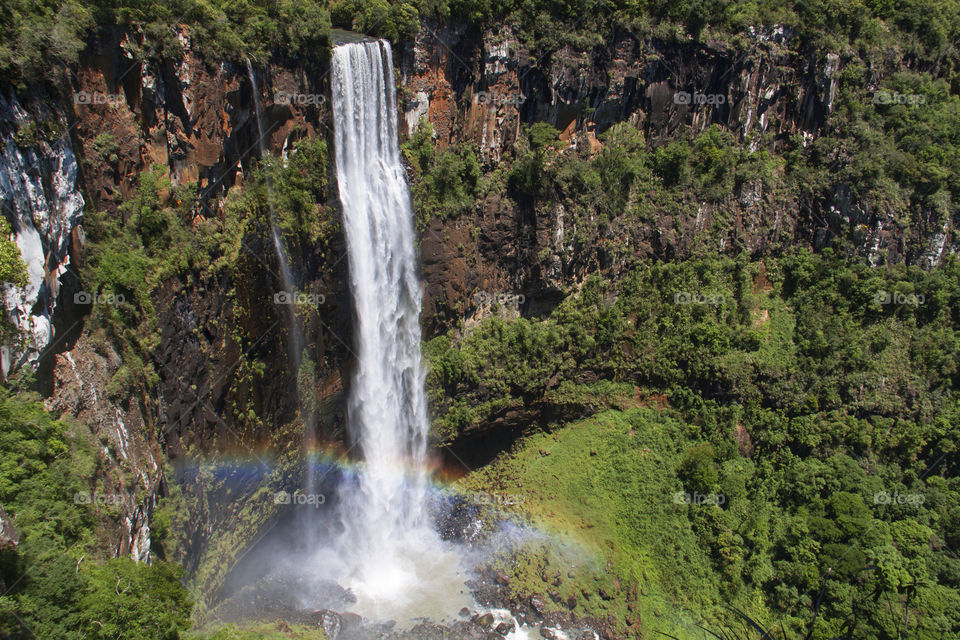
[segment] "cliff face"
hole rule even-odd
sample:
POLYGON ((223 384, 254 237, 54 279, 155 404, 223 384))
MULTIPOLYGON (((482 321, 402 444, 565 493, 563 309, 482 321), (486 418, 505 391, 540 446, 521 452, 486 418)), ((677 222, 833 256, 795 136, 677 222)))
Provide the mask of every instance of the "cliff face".
POLYGON ((0 361, 3 376, 26 364, 34 367, 46 348, 54 347, 54 315, 60 294, 61 278, 69 271, 71 247, 82 244, 82 233, 78 226, 82 215, 84 200, 77 183, 77 162, 68 139, 62 135, 66 119, 63 111, 40 103, 29 103, 29 111, 12 94, 9 99, 0 95, 0 203, 27 269, 28 282, 25 288, 6 286, 4 293, 9 318, 20 334, 20 339, 0 350, 0 361))
POLYGON ((437 133, 438 145, 475 142, 483 160, 489 164, 499 162, 517 139, 521 122, 545 121, 563 132, 562 139, 585 143, 617 123, 627 121, 642 129, 653 142, 671 137, 683 125, 701 131, 714 122, 726 126, 748 144, 758 145, 767 131, 778 136, 800 130, 812 135, 822 128, 833 107, 840 64, 838 55, 802 59, 792 46, 798 44, 796 35, 781 27, 751 33, 750 50, 739 54, 720 45, 680 44, 641 40, 628 31, 617 34, 609 44, 584 51, 567 46, 532 66, 533 54, 510 31, 478 33, 449 27, 434 29, 426 26, 416 42, 403 52, 404 85, 413 93, 406 108, 407 122, 412 130, 421 115, 429 117, 437 133))
POLYGON ((109 392, 110 381, 121 365, 121 357, 111 345, 104 343, 94 344, 85 335, 68 351, 58 356, 53 372, 55 393, 45 403, 47 410, 54 416, 72 416, 89 427, 100 448, 101 478, 104 494, 129 496, 121 504, 121 516, 117 522, 111 542, 113 555, 128 555, 139 561, 147 561, 150 557, 150 515, 164 489, 164 454, 156 438, 157 428, 155 412, 156 403, 152 397, 117 397, 109 392))
MULTIPOLYGON (((791 139, 807 147, 823 133, 834 108, 843 61, 837 54, 816 54, 783 26, 750 30, 748 47, 740 52, 718 45, 664 43, 621 32, 605 45, 582 51, 567 46, 532 66, 532 54, 510 32, 484 33, 449 26, 432 28, 428 25, 400 57, 407 100, 401 105, 410 133, 424 116, 433 124, 438 147, 473 143, 489 177, 508 156, 524 124, 543 120, 560 130, 568 152, 596 153, 604 146, 596 137, 619 122, 630 122, 655 146, 716 124, 732 132, 745 147, 780 152, 791 139)), ((906 230, 893 223, 895 213, 858 200, 842 182, 811 198, 767 188, 760 182, 741 185, 733 197, 720 203, 693 202, 686 213, 659 211, 652 221, 616 216, 607 223, 580 222, 558 200, 525 207, 500 195, 490 195, 469 214, 447 220, 432 219, 421 240, 427 292, 424 321, 432 331, 451 326, 461 317, 474 318, 484 315, 482 300, 492 292, 525 296, 526 312, 536 314, 553 306, 563 290, 596 270, 615 277, 636 260, 681 258, 702 251, 761 254, 794 245, 821 248, 836 236, 847 238, 856 251, 873 264, 905 262, 931 267, 957 248, 952 220, 931 224, 926 217, 906 230)), ((874 84, 893 69, 876 70, 874 84)))
MULTIPOLYGON (((178 35, 185 54, 178 64, 143 59, 144 42, 117 30, 90 44, 59 105, 34 95, 24 102, 0 96, 0 194, 31 279, 27 289, 6 291, 8 306, 25 342, 4 352, 3 373, 48 353, 49 410, 81 417, 101 438, 109 485, 134 490, 138 501, 125 510, 116 535, 116 552, 148 557, 150 512, 163 488, 164 460, 212 451, 274 446, 278 430, 301 417, 297 375, 288 349, 292 328, 272 296, 278 289, 277 261, 263 234, 245 237, 232 268, 192 273, 169 279, 152 293, 157 315, 157 344, 151 355, 158 380, 154 388, 121 394, 106 392, 121 365, 117 345, 104 344, 83 328, 84 307, 72 298, 83 286, 67 267, 83 261, 82 207, 122 216, 120 205, 134 196, 140 174, 156 164, 164 168, 174 187, 196 188, 188 221, 195 227, 223 215, 226 196, 242 190, 259 152, 256 104, 260 102, 265 151, 286 159, 296 140, 316 136, 330 139, 326 70, 280 60, 252 69, 224 62, 212 67, 201 59, 186 31, 178 35)), ((628 122, 656 145, 719 124, 750 149, 781 150, 789 139, 809 144, 822 134, 835 103, 843 60, 835 54, 811 54, 787 28, 754 29, 742 53, 717 45, 662 43, 621 32, 605 45, 580 50, 567 46, 533 65, 530 51, 508 31, 480 33, 457 25, 425 25, 415 43, 396 50, 402 121, 410 135, 424 116, 434 125, 436 147, 474 144, 487 177, 510 160, 524 124, 543 120, 560 130, 565 153, 597 154, 604 146, 598 137, 618 123, 628 122)), ((661 212, 643 221, 620 214, 605 222, 578 218, 557 199, 522 203, 495 189, 458 218, 432 218, 421 234, 426 338, 466 320, 468 325, 491 312, 491 300, 506 300, 514 315, 546 313, 591 272, 617 277, 639 260, 680 258, 700 252, 774 252, 794 244, 821 248, 834 234, 853 238, 855 249, 867 259, 933 265, 957 249, 952 220, 935 224, 922 218, 908 230, 893 224, 892 214, 860 201, 842 183, 810 200, 749 182, 724 202, 695 202, 683 211, 661 212)), ((324 292, 319 314, 300 319, 309 357, 317 365, 306 393, 311 406, 322 407, 321 438, 342 439, 344 383, 349 378, 352 314, 342 233, 334 229, 326 245, 288 247, 301 290, 324 292)), ((321 222, 335 228, 339 218, 334 190, 329 188, 321 222)), ((490 427, 506 431, 533 418, 526 413, 490 427)), ((203 519, 195 524, 197 550, 206 543, 203 519)))
MULTIPOLYGON (((74 80, 73 139, 85 159, 84 190, 91 195, 93 207, 116 211, 116 205, 132 195, 139 173, 156 163, 168 169, 174 185, 197 185, 199 196, 216 199, 242 178, 247 165, 258 155, 258 133, 253 90, 246 68, 223 62, 213 68, 198 56, 186 31, 178 34, 184 57, 176 64, 139 59, 143 44, 124 32, 115 32, 98 42, 84 59, 74 80), (120 145, 114 158, 98 158, 97 135, 112 135, 120 145)), ((273 65, 256 72, 263 111, 264 144, 270 152, 282 155, 296 139, 315 134, 321 125, 322 101, 300 98, 322 95, 323 71, 273 65)), ((218 212, 198 205, 193 213, 199 217, 210 217, 218 212)))
MULTIPOLYGON (((284 309, 273 297, 278 288, 277 259, 261 233, 247 236, 232 267, 171 278, 152 293, 158 339, 149 363, 159 378, 152 388, 129 389, 115 384, 122 364, 120 348, 84 326, 90 307, 73 297, 83 286, 76 272, 66 273, 68 265, 85 262, 81 216, 84 205, 119 218, 126 215, 119 206, 135 195, 141 173, 158 164, 174 186, 195 188, 197 198, 187 220, 195 227, 220 215, 228 190, 241 190, 260 151, 254 91, 259 93, 264 150, 285 160, 296 140, 315 136, 325 125, 324 70, 274 64, 249 70, 226 64, 211 67, 196 55, 187 32, 178 35, 185 54, 178 65, 142 59, 143 42, 124 32, 111 32, 90 46, 57 105, 46 95, 31 95, 25 108, 14 98, 0 101, 2 154, 0 176, 4 209, 29 270, 29 287, 6 292, 13 320, 24 336, 23 345, 4 351, 4 371, 36 362, 42 349, 49 348, 41 375, 48 410, 55 415, 73 415, 89 425, 101 444, 104 488, 134 496, 122 505, 113 545, 115 553, 149 558, 149 518, 164 485, 165 461, 214 450, 241 451, 272 445, 278 429, 298 417, 298 383, 288 348, 292 329, 284 309), (62 304, 57 305, 58 291, 64 282, 70 287, 62 304)), ((321 211, 332 231, 326 245, 285 247, 301 290, 322 291, 320 313, 298 320, 315 370, 313 386, 299 391, 314 395, 323 412, 316 421, 329 439, 341 430, 341 380, 350 345, 349 296, 343 271, 344 248, 330 206, 321 211)), ((197 522, 196 543, 203 545, 205 523, 197 522)))
MULTIPOLYGON (((341 382, 350 344, 350 307, 343 268, 345 250, 330 206, 319 213, 333 230, 324 246, 293 245, 284 247, 300 291, 322 291, 319 313, 296 320, 314 368, 312 383, 300 384, 289 347, 295 328, 274 295, 280 288, 279 264, 264 232, 246 235, 231 266, 170 279, 152 293, 160 340, 151 357, 158 381, 148 400, 128 399, 116 409, 126 422, 143 426, 143 447, 179 461, 213 450, 243 453, 275 445, 281 426, 301 419, 299 394, 315 395, 307 404, 324 408, 316 423, 328 440, 342 429, 341 382)), ((297 139, 319 136, 327 125, 323 70, 272 63, 266 67, 210 66, 194 53, 188 33, 179 35, 185 54, 180 64, 142 62, 133 56, 140 44, 120 32, 98 44, 77 71, 74 95, 83 97, 73 105, 74 141, 85 159, 82 182, 92 206, 122 216, 117 205, 133 195, 140 172, 158 164, 168 172, 173 186, 195 187, 197 199, 189 211, 194 227, 221 216, 228 192, 241 190, 260 151, 257 115, 259 105, 264 151, 285 160, 297 139), (106 134, 119 143, 116 154, 103 159, 97 138, 106 134)), ((81 382, 65 374, 57 377, 54 402, 63 406, 81 382)), ((202 551, 210 531, 199 519, 191 536, 197 552, 202 551)), ((155 475, 148 495, 160 488, 160 475, 155 475)), ((215 504, 208 515, 212 519, 224 517, 215 504)))

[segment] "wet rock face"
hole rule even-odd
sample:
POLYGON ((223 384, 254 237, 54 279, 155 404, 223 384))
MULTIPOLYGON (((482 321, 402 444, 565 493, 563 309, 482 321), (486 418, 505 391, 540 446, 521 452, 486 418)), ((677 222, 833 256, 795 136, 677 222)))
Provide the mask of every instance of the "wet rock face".
POLYGON ((331 640, 337 640, 340 634, 343 624, 341 616, 334 611, 324 610, 318 613, 319 618, 318 625, 324 632, 327 637, 331 640))
POLYGON ((77 161, 66 132, 66 115, 37 101, 31 102, 29 112, 13 95, 8 99, 0 94, 0 204, 27 269, 28 282, 24 288, 6 285, 3 292, 8 316, 20 334, 16 343, 3 346, 0 361, 4 378, 25 363, 35 367, 42 352, 54 341, 54 314, 57 309, 62 277, 68 271, 72 246, 83 244, 79 228, 84 202, 77 183, 77 161))
POLYGON ((469 142, 476 144, 482 160, 489 165, 497 164, 516 139, 522 123, 545 121, 562 131, 562 139, 585 142, 619 122, 628 121, 641 128, 649 140, 669 139, 680 126, 690 125, 698 132, 715 123, 725 125, 746 142, 757 140, 766 132, 781 134, 803 129, 819 131, 832 109, 841 61, 834 53, 799 64, 794 47, 799 45, 796 35, 783 28, 752 33, 751 49, 740 53, 715 44, 681 44, 639 39, 628 31, 615 33, 609 45, 584 51, 567 46, 530 65, 531 53, 509 29, 478 33, 453 25, 438 27, 424 26, 416 42, 402 52, 400 66, 408 98, 402 106, 410 132, 422 116, 433 123, 439 146, 469 142))

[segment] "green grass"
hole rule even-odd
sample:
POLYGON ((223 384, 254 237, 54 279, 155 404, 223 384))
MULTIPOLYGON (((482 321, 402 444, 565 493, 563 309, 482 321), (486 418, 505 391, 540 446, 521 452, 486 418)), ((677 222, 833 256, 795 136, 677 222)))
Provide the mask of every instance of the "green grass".
MULTIPOLYGON (((514 595, 556 592, 565 604, 572 595, 578 600, 573 612, 582 616, 611 617, 620 630, 647 635, 657 630, 677 635, 695 622, 723 620, 718 579, 713 570, 709 553, 700 543, 688 517, 688 509, 717 509, 676 504, 673 496, 684 489, 675 471, 692 428, 666 413, 644 407, 626 411, 607 411, 551 433, 540 433, 525 439, 514 451, 463 480, 464 489, 511 495, 537 529, 553 538, 549 545, 536 538, 515 558, 500 557, 497 567, 508 574, 514 595), (559 570, 561 581, 555 587, 554 578, 559 570)), ((739 605, 762 617, 748 601, 739 605)), ((567 608, 543 598, 553 609, 567 608)))

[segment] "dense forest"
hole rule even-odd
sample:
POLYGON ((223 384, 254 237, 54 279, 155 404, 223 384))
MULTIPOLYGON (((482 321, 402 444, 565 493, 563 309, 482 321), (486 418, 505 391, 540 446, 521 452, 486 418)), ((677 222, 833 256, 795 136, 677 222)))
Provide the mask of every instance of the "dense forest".
MULTIPOLYGON (((401 148, 424 245, 440 224, 476 239, 489 201, 525 212, 564 211, 569 252, 600 256, 550 291, 513 287, 470 318, 453 302, 423 339, 433 449, 464 464, 446 490, 458 494, 509 496, 479 509, 484 519, 529 524, 571 542, 551 547, 536 540, 491 559, 512 599, 542 598, 545 608, 604 623, 606 638, 945 639, 960 635, 960 265, 953 252, 931 261, 904 239, 903 259, 864 257, 865 228, 824 223, 823 241, 753 250, 715 241, 740 224, 735 205, 753 192, 767 194, 777 209, 793 202, 815 227, 819 203, 840 184, 899 231, 954 228, 960 217, 960 4, 955 0, 803 1, 393 0, 9 0, 0 7, 0 93, 54 103, 68 93, 84 54, 115 33, 127 34, 132 59, 160 66, 184 60, 184 29, 196 54, 212 69, 220 64, 327 68, 336 27, 384 38, 401 50, 424 32, 453 25, 470 33, 509 32, 523 44, 531 68, 546 69, 563 50, 603 52, 617 37, 722 49, 736 55, 756 45, 750 31, 775 25, 796 35, 795 66, 832 52, 842 59, 831 109, 816 136, 799 132, 747 141, 719 123, 678 127, 656 140, 628 120, 599 131, 597 147, 569 145, 570 135, 530 114, 498 162, 484 158, 473 141, 442 143, 428 116, 402 135, 401 148), (718 213, 685 256, 667 251, 641 260, 628 247, 643 225, 696 216, 705 205, 718 213)), ((43 372, 26 366, 5 377, 0 393, 0 638, 323 638, 324 631, 298 624, 208 624, 211 594, 204 589, 235 557, 197 560, 189 551, 213 495, 179 488, 173 464, 162 472, 164 488, 150 519, 150 562, 135 562, 113 542, 123 506, 102 498, 137 483, 136 473, 104 464, 114 446, 76 416, 52 416, 43 372)), ((268 378, 271 354, 254 340, 260 300, 243 287, 263 276, 247 247, 282 242, 296 255, 336 253, 339 225, 331 213, 330 142, 314 130, 280 153, 248 160, 243 182, 224 190, 216 213, 196 222, 206 185, 173 181, 171 165, 151 164, 135 176, 133 191, 107 208, 85 193, 85 259, 76 268, 85 289, 122 302, 91 307, 81 326, 100 353, 117 352, 120 363, 101 393, 121 405, 139 397, 156 406, 166 370, 159 364, 169 288, 220 285, 235 308, 226 333, 243 348, 224 386, 242 390, 268 378)), ((279 426, 251 403, 218 406, 244 438, 269 445, 286 465, 308 410, 279 426)), ((0 278, 6 287, 25 287, 28 275, 8 219, 0 219, 0 278)), ((22 121, 10 145, 27 151, 71 135, 53 119, 22 121)), ((122 141, 106 131, 87 144, 98 154, 84 164, 116 167, 122 141)), ((289 386, 304 389, 323 359, 314 353, 299 361, 289 386)), ((309 331, 333 322, 313 305, 297 304, 293 313, 309 331)), ((16 328, 4 315, 3 344, 16 340, 16 328)), ((191 442, 186 457, 216 456, 191 442)), ((528 271, 547 270, 549 250, 528 271)))

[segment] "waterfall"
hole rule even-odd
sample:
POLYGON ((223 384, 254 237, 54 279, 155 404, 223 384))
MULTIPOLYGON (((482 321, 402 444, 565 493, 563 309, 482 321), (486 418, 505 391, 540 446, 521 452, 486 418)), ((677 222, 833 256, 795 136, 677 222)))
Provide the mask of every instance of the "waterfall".
POLYGON ((426 518, 425 500, 427 479, 425 463, 428 426, 420 347, 421 335, 419 321, 421 293, 417 277, 413 207, 399 156, 396 95, 390 45, 384 41, 367 41, 334 47, 332 63, 332 88, 336 170, 348 253, 351 291, 355 302, 357 365, 350 390, 348 421, 351 435, 363 456, 357 483, 341 500, 344 528, 342 551, 356 561, 354 589, 380 602, 401 600, 425 580, 424 552, 438 555, 439 543, 426 518))
POLYGON ((264 140, 264 133, 262 125, 261 108, 259 98, 259 92, 254 70, 250 59, 246 57, 246 63, 248 78, 251 84, 252 96, 255 108, 255 116, 258 133, 257 144, 262 159, 266 154, 266 150, 264 140))
MULTIPOLYGON (((290 361, 294 370, 299 372, 305 341, 302 328, 296 314, 296 304, 297 294, 294 276, 288 262, 276 223, 273 202, 273 190, 269 174, 265 174, 273 248, 277 259, 283 291, 279 298, 275 297, 274 302, 282 302, 288 333, 288 348, 290 361)), ((316 492, 311 461, 311 450, 314 443, 314 424, 312 415, 302 415, 304 422, 303 444, 305 464, 304 471, 304 493, 312 497, 316 492)), ((251 85, 258 136, 257 142, 261 163, 267 156, 258 87, 252 62, 247 57, 246 62, 247 72, 251 85)), ((301 411, 305 405, 300 401, 301 411)))
MULTIPOLYGON (((271 201, 270 207, 272 239, 281 273, 281 277, 285 291, 292 295, 294 294, 294 289, 292 273, 289 267, 277 229, 274 218, 273 206, 271 201)), ((265 136, 262 124, 261 107, 259 99, 259 91, 254 70, 251 61, 247 57, 246 62, 248 77, 251 83, 258 135, 257 143, 261 160, 266 157, 267 153, 265 142, 265 136)), ((302 341, 298 341, 296 358, 299 359, 300 349, 302 341)), ((268 179, 268 192, 272 198, 271 186, 268 179)))
MULTIPOLYGON (((291 300, 296 294, 294 280, 276 225, 272 196, 272 185, 268 175, 266 179, 268 193, 272 240, 280 271, 280 275, 284 291, 291 300)), ((265 143, 265 136, 262 124, 261 107, 259 99, 259 91, 254 70, 251 61, 247 57, 246 64, 249 79, 251 84, 258 135, 257 143, 260 154, 261 162, 267 155, 265 143)), ((303 339, 299 324, 293 314, 293 305, 289 305, 290 324, 289 328, 291 344, 290 345, 292 361, 295 365, 299 363, 303 346, 303 339)))
MULTIPOLYGON (((254 70, 251 61, 247 57, 246 62, 248 76, 252 89, 252 94, 255 110, 255 117, 258 133, 257 144, 261 159, 265 158, 267 154, 265 143, 265 136, 262 124, 261 107, 259 99, 259 91, 254 70)), ((280 268, 285 291, 293 293, 292 281, 292 275, 282 247, 273 216, 272 203, 271 204, 271 229, 274 248, 280 268)))

